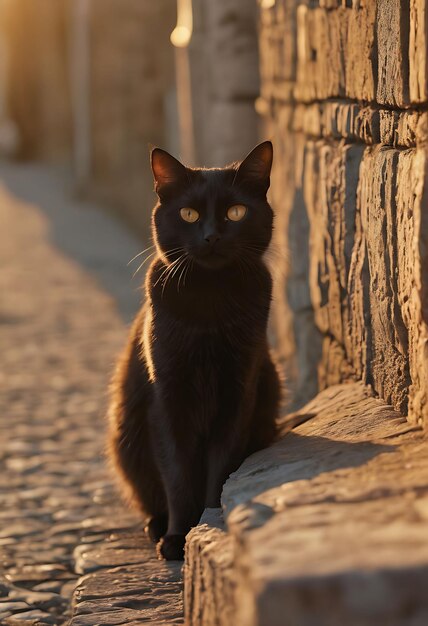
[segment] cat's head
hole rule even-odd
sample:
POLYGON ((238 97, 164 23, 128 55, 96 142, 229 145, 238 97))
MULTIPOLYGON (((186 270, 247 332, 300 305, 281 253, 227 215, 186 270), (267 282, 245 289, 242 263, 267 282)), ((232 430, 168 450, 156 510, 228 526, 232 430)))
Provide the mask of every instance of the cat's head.
POLYGON ((153 232, 156 244, 163 258, 170 262, 175 261, 182 255, 186 255, 199 265, 211 269, 224 267, 232 263, 238 264, 261 256, 269 245, 272 234, 273 212, 266 199, 266 194, 269 187, 273 150, 271 142, 267 141, 255 147, 241 163, 236 163, 222 169, 195 169, 186 167, 164 150, 155 147, 151 154, 151 162, 155 183, 155 189, 159 199, 153 214, 153 232))

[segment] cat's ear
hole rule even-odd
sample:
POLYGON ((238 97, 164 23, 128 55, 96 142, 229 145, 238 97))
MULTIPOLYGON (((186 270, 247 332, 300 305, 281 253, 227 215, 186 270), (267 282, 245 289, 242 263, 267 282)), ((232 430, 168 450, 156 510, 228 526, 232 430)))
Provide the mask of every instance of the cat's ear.
POLYGON ((235 181, 255 184, 262 187, 266 192, 270 184, 270 175, 273 157, 273 147, 271 141, 265 141, 256 146, 246 157, 239 166, 235 177, 235 181))
POLYGON ((151 152, 151 165, 155 183, 155 191, 160 195, 171 186, 188 182, 188 169, 174 157, 167 152, 159 148, 154 148, 151 152))

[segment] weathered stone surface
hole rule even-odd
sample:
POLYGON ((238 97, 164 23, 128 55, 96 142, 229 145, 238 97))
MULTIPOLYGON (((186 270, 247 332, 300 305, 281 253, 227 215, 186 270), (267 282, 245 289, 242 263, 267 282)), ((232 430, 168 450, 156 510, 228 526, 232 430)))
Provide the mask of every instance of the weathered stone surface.
POLYGON ((36 609, 28 611, 19 612, 10 617, 6 617, 3 623, 7 626, 16 626, 17 624, 21 624, 30 623, 30 626, 41 626, 50 625, 55 626, 57 623, 57 619, 56 617, 42 611, 36 609))
POLYGON ((276 162, 272 178, 272 199, 277 212, 276 240, 281 250, 287 250, 290 257, 282 261, 273 316, 279 346, 291 383, 295 405, 313 395, 317 371, 319 389, 342 381, 360 379, 373 385, 376 392, 413 421, 426 422, 428 397, 426 299, 428 277, 426 207, 428 124, 426 78, 426 7, 423 1, 378 0, 374 2, 310 2, 288 0, 261 4, 262 99, 260 105, 275 139, 276 162), (284 56, 279 55, 281 37, 290 37, 284 56))
POLYGON ((427 8, 426 3, 416 0, 410 0, 410 22, 409 45, 409 76, 410 96, 411 102, 421 102, 426 100, 428 91, 427 77, 428 77, 426 50, 428 46, 427 39, 427 8))
POLYGON ((392 111, 388 109, 383 109, 372 105, 368 106, 338 100, 304 105, 298 104, 293 108, 291 125, 294 132, 302 132, 307 136, 314 138, 321 137, 338 140, 345 138, 349 141, 360 141, 369 145, 381 143, 392 147, 412 147, 427 143, 428 139, 427 129, 428 121, 428 113, 424 111, 392 111))
POLYGON ((141 562, 142 554, 134 548, 141 543, 144 538, 144 532, 137 532, 132 535, 126 535, 127 545, 123 546, 123 538, 119 535, 119 539, 115 539, 115 535, 111 535, 112 539, 108 543, 102 542, 94 544, 81 543, 74 551, 75 567, 75 571, 79 574, 85 574, 108 566, 113 567, 121 565, 124 566, 132 565, 141 562))
POLYGON ((95 553, 79 548, 78 571, 88 573, 79 580, 74 593, 73 616, 69 626, 93 626, 97 624, 137 624, 149 622, 155 624, 183 624, 181 589, 181 562, 162 562, 157 559, 154 547, 143 532, 120 531, 104 538, 98 545, 95 553))
POLYGON ((186 539, 186 550, 184 570, 184 590, 185 623, 189 625, 220 626, 226 626, 232 623, 236 612, 235 583, 232 573, 234 556, 233 551, 233 542, 225 531, 221 509, 206 509, 198 526, 191 530, 186 539))
MULTIPOLYGON (((409 418, 413 420, 424 419, 425 409, 421 400, 427 396, 426 357, 424 349, 428 329, 422 314, 422 293, 418 285, 426 282, 422 231, 425 208, 422 195, 425 172, 425 156, 422 150, 400 150, 378 146, 364 149, 359 145, 331 144, 307 141, 303 174, 306 203, 310 225, 310 285, 317 326, 327 337, 325 346, 332 345, 331 338, 342 348, 337 353, 338 364, 328 350, 324 351, 323 366, 326 371, 335 368, 344 372, 342 380, 353 376, 371 383, 380 396, 405 414, 410 400, 409 418), (339 363, 342 356, 349 365, 339 363)), ((341 381, 325 375, 324 385, 341 381)))
POLYGON ((426 56, 426 8, 424 0, 415 0, 403 3, 398 0, 378 0, 370 2, 316 2, 310 3, 297 0, 284 0, 274 3, 262 3, 262 31, 261 35, 262 75, 265 84, 262 89, 262 96, 288 100, 293 92, 297 100, 308 102, 330 98, 345 97, 362 101, 376 102, 382 105, 406 107, 412 104, 426 103, 428 98, 426 56))
MULTIPOLYGON (((271 447, 250 457, 226 483, 222 497, 229 544, 233 559, 226 573, 208 560, 192 558, 186 565, 185 581, 201 586, 210 576, 233 579, 238 602, 232 604, 236 612, 229 622, 244 625, 270 625, 371 626, 382 624, 394 626, 423 625, 428 614, 428 602, 425 591, 427 576, 428 549, 426 541, 428 526, 428 462, 426 456, 426 437, 391 408, 373 396, 369 387, 355 383, 332 387, 321 393, 292 418, 307 420, 271 447)), ((202 524, 188 536, 188 554, 220 551, 224 536, 202 524)), ((196 616, 191 624, 203 624, 200 617, 206 607, 200 595, 191 596, 185 588, 186 615, 196 616)), ((212 602, 208 623, 223 623, 222 611, 212 602)))

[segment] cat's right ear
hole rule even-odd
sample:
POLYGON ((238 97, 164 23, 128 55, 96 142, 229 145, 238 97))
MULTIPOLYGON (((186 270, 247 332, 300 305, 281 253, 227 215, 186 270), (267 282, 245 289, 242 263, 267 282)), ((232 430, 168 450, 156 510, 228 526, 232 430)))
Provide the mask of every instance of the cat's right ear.
POLYGON ((159 148, 154 148, 151 152, 151 165, 154 178, 156 193, 160 196, 174 185, 185 184, 189 180, 187 168, 174 157, 167 152, 159 148))

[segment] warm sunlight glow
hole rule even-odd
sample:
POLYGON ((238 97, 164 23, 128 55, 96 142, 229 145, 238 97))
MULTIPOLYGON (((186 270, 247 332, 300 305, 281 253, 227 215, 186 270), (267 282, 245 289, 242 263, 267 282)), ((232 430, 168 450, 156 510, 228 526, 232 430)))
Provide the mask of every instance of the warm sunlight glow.
POLYGON ((191 30, 186 26, 176 26, 170 37, 171 43, 176 47, 187 47, 190 41, 191 37, 191 30))
POLYGON ((177 7, 177 24, 170 37, 171 43, 176 47, 183 48, 188 46, 192 36, 193 26, 193 19, 192 4, 191 0, 178 0, 177 7))

